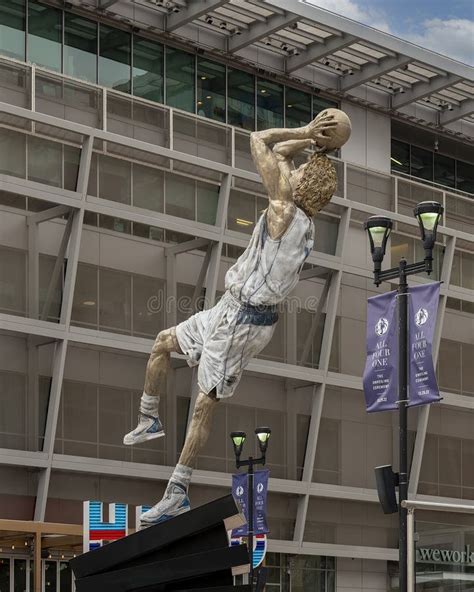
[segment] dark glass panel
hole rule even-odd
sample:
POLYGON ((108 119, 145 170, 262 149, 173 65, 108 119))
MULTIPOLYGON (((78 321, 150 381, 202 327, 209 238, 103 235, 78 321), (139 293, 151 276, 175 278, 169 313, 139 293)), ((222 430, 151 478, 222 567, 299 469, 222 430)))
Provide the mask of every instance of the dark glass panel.
POLYGON ((45 590, 56 590, 57 584, 57 571, 56 562, 52 561, 46 561, 45 564, 44 581, 45 579, 45 590))
POLYGON ((195 56, 177 49, 166 47, 166 103, 170 106, 190 112, 194 112, 195 96, 195 56))
POLYGON ((250 130, 255 130, 255 77, 249 73, 229 68, 228 71, 228 123, 235 126, 250 130))
POLYGON ((396 140, 392 140, 391 145, 391 169, 394 171, 403 173, 410 174, 410 148, 409 144, 396 140))
POLYGON ((61 71, 62 29, 62 11, 31 1, 28 4, 28 54, 27 59, 34 63, 57 71, 61 71))
POLYGON ((3 590, 8 591, 10 588, 10 558, 0 558, 0 591, 3 590))
POLYGON ((434 182, 450 187, 455 187, 455 160, 444 155, 434 153, 434 182))
POLYGON ((70 13, 65 13, 64 55, 64 73, 71 76, 95 83, 97 82, 97 54, 98 46, 97 23, 70 13))
POLYGON ((137 96, 158 102, 163 102, 164 84, 163 80, 164 74, 164 49, 162 44, 146 39, 134 36, 133 45, 133 94, 137 96))
POLYGON ((0 4, 0 53, 16 59, 25 60, 25 19, 26 15, 25 0, 3 0, 0 4))
POLYGON ((100 24, 99 70, 99 84, 124 92, 130 93, 131 61, 131 38, 130 34, 124 31, 100 24))
POLYGON ((457 161, 456 180, 456 188, 463 191, 470 193, 474 193, 474 164, 467 163, 462 161, 457 161))
POLYGON ((214 62, 198 58, 197 71, 197 114, 203 116, 223 122, 225 122, 225 94, 226 90, 225 71, 225 66, 214 62))
POLYGON ((283 86, 279 84, 265 80, 257 79, 257 130, 263 129, 283 127, 283 86))
POLYGON ((26 592, 26 582, 27 578, 26 569, 26 560, 22 559, 16 559, 15 557, 14 564, 14 589, 13 587, 14 592, 26 592))
POLYGON ((339 107, 338 103, 322 98, 313 96, 313 118, 317 116, 319 113, 328 108, 337 108, 339 107))
POLYGON ((72 581, 71 568, 68 562, 60 562, 59 568, 60 574, 60 588, 61 592, 71 592, 72 586, 72 581))
POLYGON ((288 87, 286 89, 285 105, 286 127, 299 127, 311 122, 311 95, 302 91, 288 87))
POLYGON ((427 180, 432 181, 433 179, 433 152, 414 146, 411 146, 411 175, 427 180))

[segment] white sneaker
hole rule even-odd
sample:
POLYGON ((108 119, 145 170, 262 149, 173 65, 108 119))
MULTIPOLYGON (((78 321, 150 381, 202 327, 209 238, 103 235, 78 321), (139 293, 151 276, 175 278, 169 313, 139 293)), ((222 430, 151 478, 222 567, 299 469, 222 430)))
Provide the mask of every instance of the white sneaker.
POLYGON ((159 418, 145 414, 140 411, 138 418, 138 426, 132 431, 125 435, 123 442, 126 445, 132 445, 144 442, 164 436, 165 434, 164 430, 159 418))
POLYGON ((149 510, 141 515, 140 520, 140 530, 150 526, 164 522, 190 510, 190 502, 185 487, 179 483, 175 482, 170 482, 164 495, 163 499, 149 510))

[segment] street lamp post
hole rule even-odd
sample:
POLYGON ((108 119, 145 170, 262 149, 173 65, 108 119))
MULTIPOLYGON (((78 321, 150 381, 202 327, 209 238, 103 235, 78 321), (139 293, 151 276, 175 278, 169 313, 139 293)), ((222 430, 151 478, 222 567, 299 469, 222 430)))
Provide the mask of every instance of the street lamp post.
POLYGON ((398 477, 399 497, 399 572, 400 592, 407 592, 407 511, 401 503, 407 499, 408 492, 407 424, 409 395, 408 390, 408 287, 407 276, 425 271, 429 275, 432 271, 432 253, 435 243, 438 223, 443 211, 443 206, 437 202, 428 201, 418 204, 414 209, 414 215, 418 220, 425 253, 424 260, 410 264, 402 257, 397 267, 382 271, 381 266, 385 253, 388 238, 393 226, 392 220, 382 216, 372 216, 366 222, 364 227, 368 233, 372 257, 374 264, 374 282, 378 287, 381 282, 398 278, 399 282, 398 291, 398 317, 399 321, 398 332, 399 358, 398 386, 399 390, 398 404, 399 408, 399 473, 398 477))
POLYGON ((268 443, 271 433, 271 429, 267 427, 259 427, 254 430, 259 444, 261 455, 259 458, 248 457, 245 461, 240 459, 247 433, 240 431, 231 432, 230 436, 232 440, 236 461, 236 468, 247 467, 247 503, 248 525, 248 545, 250 565, 250 590, 254 590, 253 548, 254 540, 254 466, 260 464, 265 466, 268 443))

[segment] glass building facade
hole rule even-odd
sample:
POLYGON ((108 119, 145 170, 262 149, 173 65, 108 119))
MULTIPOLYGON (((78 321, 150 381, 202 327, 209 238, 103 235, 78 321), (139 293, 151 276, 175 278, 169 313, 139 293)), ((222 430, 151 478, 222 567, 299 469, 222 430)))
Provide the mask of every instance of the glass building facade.
MULTIPOLYGON (((46 545, 42 568, 47 590, 71 590, 67 558, 81 550, 82 501, 92 499, 127 502, 131 508, 158 500, 183 445, 193 386, 193 374, 181 356, 172 356, 169 392, 162 397, 160 412, 168 437, 132 448, 122 445, 122 436, 134 426, 148 356, 156 333, 183 320, 202 307, 203 296, 213 304, 224 294, 224 274, 245 248, 268 199, 250 157, 249 131, 270 126, 300 126, 329 104, 326 100, 256 71, 191 53, 46 3, 2 1, 0 9, 0 519, 62 523, 76 539, 65 550, 46 545)), ((375 209, 396 219, 385 262, 393 265, 404 255, 410 263, 424 255, 412 207, 422 200, 438 200, 446 208, 435 251, 433 278, 444 281, 438 322, 441 329, 434 350, 443 402, 427 411, 410 410, 409 443, 412 491, 431 500, 474 501, 473 460, 474 256, 472 195, 457 194, 463 152, 456 153, 453 185, 429 186, 441 164, 448 180, 453 165, 423 146, 404 155, 399 147, 385 120, 369 140, 354 124, 355 158, 332 157, 339 181, 334 200, 315 217, 316 241, 304 267, 304 276, 281 311, 274 338, 244 374, 237 395, 217 409, 213 430, 193 477, 191 500, 194 507, 227 493, 236 462, 228 433, 239 428, 250 434, 261 424, 273 428, 267 458, 272 478, 268 502, 270 541, 268 589, 274 592, 356 592, 397 590, 397 517, 383 515, 376 500, 374 466, 397 463, 397 422, 391 414, 366 414, 362 389, 368 297, 393 289, 392 285, 373 286, 364 221, 375 209), (410 179, 391 172, 394 158, 409 165, 410 179), (366 167, 383 149, 384 161, 379 171, 366 167)), ((22 553, 5 545, 9 535, 0 527, 0 590, 33 592, 31 538, 22 553)), ((426 541, 456 549, 470 543, 474 525, 449 514, 420 516, 426 541)), ((434 562, 420 562, 428 583, 438 582, 434 562)))
POLYGON ((182 110, 248 130, 304 125, 325 108, 338 105, 333 101, 314 96, 306 92, 258 77, 251 73, 231 68, 223 63, 212 61, 174 47, 166 46, 152 39, 114 27, 32 0, 3 0, 0 6, 0 52, 15 59, 24 60, 66 75, 154 101, 182 110))

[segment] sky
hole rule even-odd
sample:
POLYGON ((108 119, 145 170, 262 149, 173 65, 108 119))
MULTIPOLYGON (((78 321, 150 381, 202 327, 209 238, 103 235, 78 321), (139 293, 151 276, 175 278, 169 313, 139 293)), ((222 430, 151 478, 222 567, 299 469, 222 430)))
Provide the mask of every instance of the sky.
POLYGON ((474 0, 306 0, 307 2, 392 34, 467 64, 474 65, 474 0))

